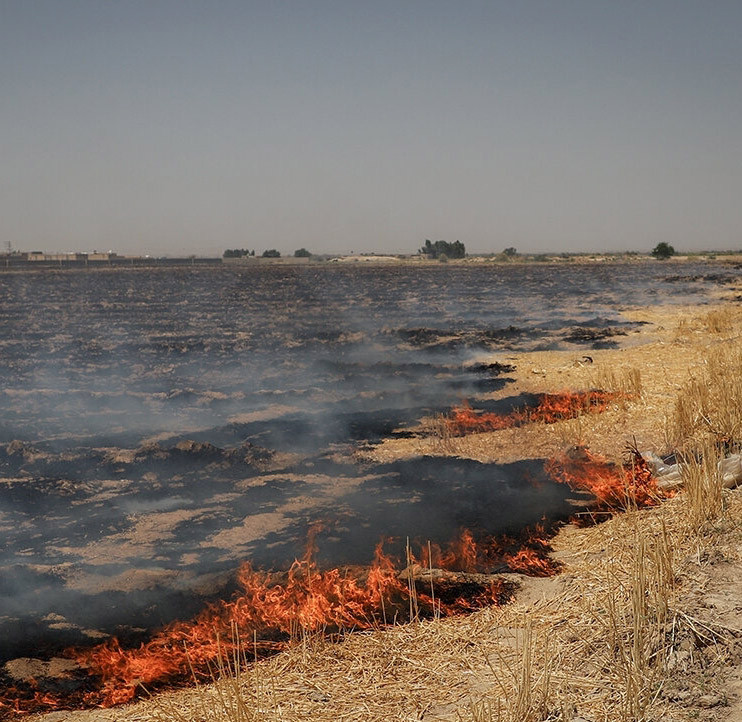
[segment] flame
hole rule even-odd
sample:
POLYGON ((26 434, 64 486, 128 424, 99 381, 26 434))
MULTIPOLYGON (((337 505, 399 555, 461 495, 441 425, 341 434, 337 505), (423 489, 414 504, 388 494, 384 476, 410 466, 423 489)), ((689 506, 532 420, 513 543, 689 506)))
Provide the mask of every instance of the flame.
POLYGON ((597 454, 593 454, 585 447, 576 447, 559 457, 551 459, 545 465, 546 472, 559 482, 565 483, 575 490, 587 491, 593 494, 601 507, 609 509, 622 509, 655 505, 662 497, 650 467, 638 452, 632 451, 630 460, 622 465, 616 464, 597 454))
POLYGON ((88 690, 60 696, 39 692, 33 684, 23 689, 6 689, 0 699, 0 717, 39 711, 84 706, 110 707, 134 700, 139 689, 182 685, 194 679, 208 681, 220 660, 242 652, 247 646, 257 658, 286 648, 292 640, 306 633, 335 634, 384 626, 406 618, 412 611, 423 616, 447 616, 469 612, 510 599, 512 584, 489 575, 474 585, 462 573, 488 572, 499 562, 498 571, 506 571, 505 550, 518 543, 514 540, 476 539, 473 532, 465 529, 444 549, 434 544, 416 544, 417 555, 409 548, 406 555, 407 569, 399 571, 401 566, 384 553, 385 539, 376 546, 373 564, 367 568, 320 570, 315 561, 317 526, 310 530, 306 554, 283 573, 258 571, 245 562, 236 574, 239 590, 232 600, 211 604, 192 620, 171 623, 136 648, 127 648, 116 637, 89 649, 67 650, 89 673, 88 690), (423 577, 427 567, 454 570, 449 578, 436 576, 435 589, 423 577), (420 558, 425 566, 415 563, 420 558))
POLYGON ((533 529, 525 530, 526 540, 518 545, 516 553, 504 553, 504 560, 510 570, 524 574, 528 576, 543 577, 552 576, 558 573, 560 565, 548 555, 551 550, 548 536, 553 536, 553 531, 550 535, 543 524, 538 524, 533 529))
POLYGON ((604 411, 615 400, 627 397, 623 393, 592 390, 580 392, 565 392, 550 394, 539 394, 536 408, 514 410, 507 414, 501 414, 493 412, 477 412, 467 404, 454 408, 447 420, 447 426, 450 433, 460 436, 470 433, 495 431, 520 426, 529 422, 553 423, 560 420, 574 418, 583 413, 598 413, 604 411))
MULTIPOLYGON (((376 547, 373 565, 363 570, 319 569, 315 561, 317 526, 310 530, 306 554, 283 573, 257 571, 246 562, 238 571, 239 592, 233 599, 212 604, 192 620, 171 623, 137 648, 127 649, 115 638, 90 649, 70 652, 88 671, 97 689, 59 699, 31 688, 14 700, 6 694, 0 701, 0 716, 67 706, 77 701, 85 705, 108 707, 133 700, 140 686, 157 687, 184 683, 194 678, 208 680, 221 659, 239 653, 242 639, 258 657, 284 649, 293 639, 305 633, 337 634, 383 626, 392 621, 406 618, 404 612, 446 616, 467 612, 508 599, 510 588, 506 582, 486 576, 474 594, 467 574, 510 570, 534 576, 555 575, 559 565, 548 557, 550 531, 540 525, 516 538, 480 536, 465 528, 445 549, 433 543, 408 545, 405 571, 384 553, 384 539, 376 547), (414 574, 432 568, 454 570, 450 578, 441 575, 434 590, 414 574)), ((590 491, 602 507, 611 509, 656 504, 660 497, 651 469, 636 451, 625 465, 612 463, 580 446, 546 463, 546 471, 555 479, 575 489, 590 491)), ((565 408, 551 399, 547 408, 565 408)))
POLYGON ((551 534, 541 525, 537 525, 532 529, 526 529, 518 538, 504 537, 484 537, 477 540, 469 529, 464 529, 456 539, 443 551, 438 544, 429 544, 422 546, 419 554, 410 554, 424 568, 436 568, 474 573, 495 568, 502 568, 532 576, 552 576, 558 572, 558 566, 548 555, 551 550, 548 539, 551 534))
MULTIPOLYGON (((234 629, 241 640, 251 640, 256 652, 264 654, 285 648, 292 637, 305 633, 359 630, 385 625, 389 613, 391 619, 402 616, 413 592, 407 581, 403 581, 393 562, 383 552, 384 540, 376 546, 374 562, 363 578, 337 569, 319 570, 314 561, 314 531, 305 557, 294 562, 286 574, 280 575, 257 571, 246 563, 237 572, 241 592, 235 599, 210 606, 193 621, 172 623, 136 649, 124 649, 116 638, 94 648, 77 652, 76 659, 102 681, 102 688, 87 695, 84 702, 108 707, 130 701, 139 687, 188 679, 194 673, 206 678, 218 659, 239 650, 239 640, 235 641, 234 629)), ((456 595, 452 600, 444 600, 414 589, 416 608, 423 614, 452 615, 499 603, 508 595, 508 584, 497 579, 473 595, 456 595)), ((473 571, 478 563, 477 545, 471 532, 464 531, 445 553, 440 553, 440 560, 455 566, 460 562, 473 571)))
POLYGON ((466 572, 476 572, 484 567, 481 550, 471 531, 467 529, 463 529, 458 537, 450 543, 445 551, 437 544, 428 544, 422 547, 420 554, 412 558, 419 558, 423 567, 431 567, 450 570, 454 569, 466 572))
POLYGON ((553 561, 542 555, 537 551, 533 549, 521 549, 517 553, 505 556, 506 563, 512 571, 521 573, 531 576, 543 577, 552 576, 556 574, 558 570, 553 561))
POLYGON ((37 680, 31 679, 26 684, 29 689, 25 690, 15 687, 6 688, 0 698, 0 719, 11 719, 17 716, 54 709, 61 709, 60 699, 49 693, 36 690, 37 680))

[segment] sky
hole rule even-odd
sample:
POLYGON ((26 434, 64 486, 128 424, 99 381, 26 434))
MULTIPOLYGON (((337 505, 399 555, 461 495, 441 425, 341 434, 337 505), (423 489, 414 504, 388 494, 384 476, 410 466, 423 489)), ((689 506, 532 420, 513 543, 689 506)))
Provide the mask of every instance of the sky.
POLYGON ((225 248, 276 249, 287 255, 302 246, 315 253, 414 253, 427 239, 462 240, 469 253, 490 253, 513 247, 522 252, 647 251, 663 240, 679 250, 742 249, 742 3, 737 0, 448 0, 262 0, 0 0, 0 250, 105 251, 154 255, 220 255, 225 248))

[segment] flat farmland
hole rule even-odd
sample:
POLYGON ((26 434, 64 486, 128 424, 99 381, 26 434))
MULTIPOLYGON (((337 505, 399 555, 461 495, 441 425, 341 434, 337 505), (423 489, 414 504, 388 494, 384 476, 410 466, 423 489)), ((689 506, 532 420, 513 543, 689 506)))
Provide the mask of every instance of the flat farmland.
POLYGON ((563 519, 570 513, 569 490, 548 478, 534 459, 499 464, 426 456, 378 462, 361 453, 390 438, 414 440, 429 433, 422 422, 465 402, 508 411, 531 403, 521 394, 509 394, 508 356, 520 351, 573 350, 577 359, 595 350, 630 345, 639 326, 621 312, 641 305, 702 303, 740 273, 731 266, 670 262, 662 264, 462 266, 202 268, 13 272, 0 275, 0 530, 5 540, 0 556, 0 658, 95 641, 123 630, 146 630, 194 613, 207 601, 229 595, 238 564, 249 559, 259 567, 282 569, 303 552, 309 528, 315 530, 320 564, 369 564, 378 539, 420 538, 443 544, 465 528, 488 534, 512 534, 539 521, 563 519))

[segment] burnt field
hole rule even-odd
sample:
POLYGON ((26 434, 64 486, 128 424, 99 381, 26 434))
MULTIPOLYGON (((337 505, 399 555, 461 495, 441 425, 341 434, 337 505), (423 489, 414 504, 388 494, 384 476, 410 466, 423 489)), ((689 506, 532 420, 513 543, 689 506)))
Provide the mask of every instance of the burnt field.
MULTIPOLYGON (((622 306, 697 301, 719 280, 703 267, 668 263, 648 265, 380 268, 294 267, 34 271, 0 275, 0 531, 5 541, 0 550, 0 662, 15 657, 53 655, 68 645, 96 642, 114 633, 137 640, 164 623, 196 613, 206 601, 231 594, 238 564, 250 559, 256 567, 282 569, 302 553, 309 528, 315 528, 319 566, 369 564, 376 542, 387 536, 391 547, 408 537, 444 544, 465 529, 488 535, 516 535, 526 527, 568 516, 570 490, 548 478, 538 461, 499 466, 458 459, 418 459, 379 465, 358 462, 354 450, 393 435, 415 436, 420 419, 498 390, 503 413, 532 401, 507 395, 509 352, 533 349, 614 347, 630 339, 635 326, 620 317, 622 306), (500 352, 502 365, 481 362, 484 356, 500 352)), ((725 270, 725 283, 739 273, 725 270)))

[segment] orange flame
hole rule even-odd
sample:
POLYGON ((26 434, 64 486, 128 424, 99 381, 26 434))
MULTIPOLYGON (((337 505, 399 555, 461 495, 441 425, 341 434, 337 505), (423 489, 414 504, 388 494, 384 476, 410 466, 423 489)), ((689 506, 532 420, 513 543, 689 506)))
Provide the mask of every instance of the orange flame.
MULTIPOLYGON (((111 706, 132 700, 139 685, 161 684, 188 677, 191 670, 208 678, 208 671, 221 656, 237 651, 233 630, 244 640, 255 640, 256 651, 267 653, 285 648, 291 637, 299 633, 365 629, 386 624, 386 614, 401 616, 410 597, 410 588, 400 578, 395 566, 382 551, 383 541, 377 546, 374 563, 363 580, 336 569, 320 571, 313 560, 313 534, 307 556, 295 562, 284 576, 254 571, 247 563, 237 573, 242 592, 235 600, 210 606, 193 621, 172 623, 136 649, 124 649, 116 638, 92 649, 77 652, 76 659, 102 680, 102 689, 86 696, 86 703, 111 706)), ((475 595, 458 595, 448 602, 416 590, 415 595, 420 613, 452 615, 499 603, 508 595, 508 585, 497 580, 475 595)), ((476 563, 476 545, 470 532, 465 531, 444 556, 454 565, 459 557, 472 568, 476 563)))
POLYGON ((632 506, 643 507, 656 504, 662 497, 650 467, 638 452, 632 452, 630 461, 622 465, 612 463, 600 455, 593 454, 584 447, 577 447, 557 458, 550 459, 545 466, 546 472, 556 480, 568 484, 572 489, 587 491, 595 496, 600 506, 609 509, 625 509, 632 506))
POLYGON ((428 544, 422 547, 420 558, 421 565, 425 567, 432 567, 444 569, 454 569, 466 572, 474 572, 482 568, 483 564, 479 547, 471 531, 463 528, 458 538, 451 542, 444 552, 438 544, 428 544))
MULTIPOLYGON (((133 700, 140 685, 163 685, 188 681, 193 674, 207 680, 220 657, 239 652, 240 638, 254 647, 256 655, 283 650, 294 636, 303 632, 341 633, 350 629, 368 629, 405 616, 413 591, 421 614, 454 615, 501 602, 508 597, 509 585, 498 579, 473 593, 462 594, 456 583, 435 592, 411 580, 401 580, 396 565, 383 553, 383 541, 377 544, 373 566, 355 575, 339 569, 319 570, 314 559, 317 528, 310 530, 307 553, 283 574, 256 571, 247 563, 237 572, 241 591, 234 599, 210 605, 193 620, 171 623, 138 648, 126 649, 115 638, 93 648, 72 653, 101 684, 96 691, 77 694, 86 705, 111 706, 133 700)), ((422 568, 434 567, 474 573, 480 570, 508 569, 534 576, 555 575, 558 565, 548 557, 550 533, 540 525, 524 538, 478 538, 466 529, 445 549, 435 544, 420 545, 420 554, 408 553, 408 564, 420 558, 422 568)), ((601 506, 608 508, 625 507, 629 503, 641 506, 656 503, 659 498, 656 482, 643 458, 635 452, 630 463, 617 466, 581 447, 546 463, 547 473, 574 489, 591 491, 601 506)), ((7 696, 0 703, 0 716, 62 706, 59 699, 30 690, 21 703, 7 696)))
POLYGON ((30 689, 26 691, 14 687, 6 688, 0 698, 0 719, 11 719, 34 712, 48 711, 50 709, 60 709, 60 700, 52 694, 36 690, 37 680, 31 679, 26 683, 30 689))
POLYGON ((549 534, 541 524, 530 530, 526 529, 520 538, 491 537, 475 540, 473 533, 465 528, 444 552, 439 545, 431 544, 422 547, 420 558, 421 566, 470 572, 475 572, 495 568, 502 568, 532 576, 551 576, 557 573, 558 565, 547 556, 551 550, 548 540, 549 534))
POLYGON ((504 554, 504 560, 511 571, 522 573, 528 576, 543 577, 552 576, 558 573, 560 565, 548 555, 551 549, 548 537, 550 536, 542 524, 538 524, 532 530, 526 530, 526 540, 515 553, 508 553, 504 554))
MULTIPOLYGON (((383 550, 384 539, 377 545, 373 565, 363 570, 320 570, 314 561, 315 539, 319 527, 310 530, 306 556, 294 562, 286 573, 257 572, 247 562, 238 571, 237 579, 241 589, 234 599, 211 604, 193 620, 173 622, 137 648, 126 649, 116 637, 89 649, 68 651, 88 672, 95 691, 70 693, 63 698, 38 692, 32 684, 28 689, 6 689, 0 697, 0 719, 24 713, 81 706, 112 706, 132 701, 140 687, 159 687, 185 683, 195 676, 208 681, 219 660, 239 652, 241 639, 259 656, 285 649, 292 638, 305 632, 338 634, 346 630, 379 627, 403 618, 410 610, 410 597, 414 593, 416 611, 424 616, 461 614, 508 600, 513 585, 496 578, 473 592, 471 584, 453 577, 436 581, 436 590, 431 590, 426 582, 406 579, 383 550)), ((423 546, 422 559, 427 553, 437 567, 474 572, 491 565, 494 554, 504 555, 495 542, 477 543, 472 532, 465 530, 443 551, 436 545, 423 546)), ((408 565, 416 559, 410 551, 408 565)))
POLYGON ((539 394, 537 407, 530 409, 517 409, 507 414, 501 414, 493 412, 477 412, 466 404, 453 409, 451 415, 447 420, 448 430, 455 435, 460 436, 470 433, 495 431, 520 426, 529 422, 553 423, 560 420, 574 418, 583 413, 598 413, 604 411, 615 400, 625 398, 625 394, 595 390, 579 392, 565 392, 550 394, 539 394))
POLYGON ((505 560, 508 566, 512 571, 521 573, 531 576, 543 577, 552 576, 556 574, 558 570, 553 561, 533 549, 521 549, 517 553, 505 556, 505 560))

